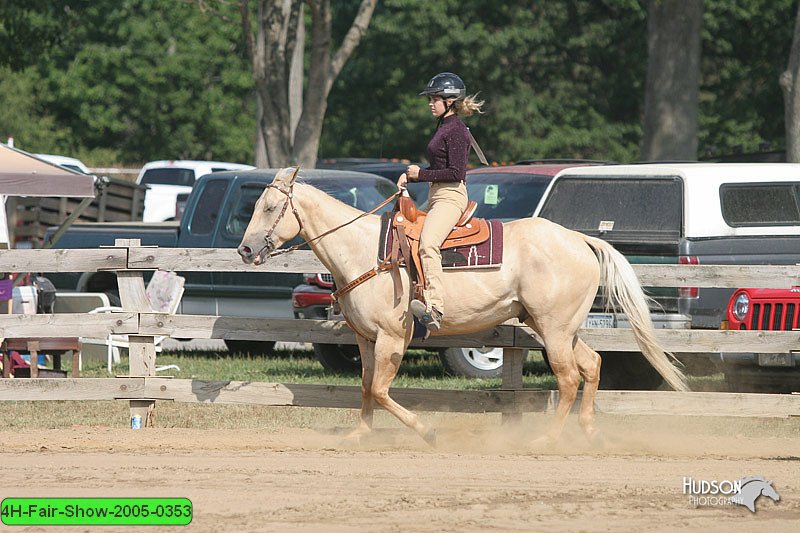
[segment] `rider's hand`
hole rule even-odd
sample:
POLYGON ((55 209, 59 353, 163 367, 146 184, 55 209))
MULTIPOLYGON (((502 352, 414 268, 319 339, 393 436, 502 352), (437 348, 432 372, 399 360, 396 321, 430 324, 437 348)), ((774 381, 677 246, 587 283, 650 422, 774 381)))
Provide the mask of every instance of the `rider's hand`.
POLYGON ((407 168, 407 174, 408 180, 412 181, 416 181, 419 177, 420 166, 416 165, 409 165, 407 168))
POLYGON ((399 178, 397 182, 397 185, 399 189, 403 189, 407 186, 408 178, 407 174, 403 173, 399 178))

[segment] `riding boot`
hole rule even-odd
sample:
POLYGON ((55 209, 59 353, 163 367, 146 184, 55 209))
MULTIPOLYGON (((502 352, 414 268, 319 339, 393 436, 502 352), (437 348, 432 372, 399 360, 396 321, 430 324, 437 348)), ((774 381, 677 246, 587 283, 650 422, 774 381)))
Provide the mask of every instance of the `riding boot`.
POLYGON ((413 315, 422 322, 423 325, 431 332, 438 332, 441 328, 441 323, 443 319, 443 314, 434 307, 429 308, 424 302, 415 299, 411 301, 410 307, 413 315))

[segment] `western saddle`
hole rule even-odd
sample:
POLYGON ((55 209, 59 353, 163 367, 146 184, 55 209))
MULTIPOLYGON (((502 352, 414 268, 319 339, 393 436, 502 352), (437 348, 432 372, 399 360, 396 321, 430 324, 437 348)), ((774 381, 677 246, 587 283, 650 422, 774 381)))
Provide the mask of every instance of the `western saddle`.
MULTIPOLYGON (((380 272, 390 270, 393 279, 395 300, 399 300, 402 290, 399 272, 399 267, 408 266, 413 281, 415 298, 422 298, 422 291, 425 286, 425 279, 419 255, 420 236, 427 213, 416 208, 412 199, 405 190, 398 200, 391 221, 392 244, 391 251, 382 262, 332 294, 335 301, 341 296, 380 272)), ((475 201, 470 200, 464 212, 440 248, 446 249, 483 243, 490 237, 489 223, 484 219, 472 218, 478 205, 475 201)))

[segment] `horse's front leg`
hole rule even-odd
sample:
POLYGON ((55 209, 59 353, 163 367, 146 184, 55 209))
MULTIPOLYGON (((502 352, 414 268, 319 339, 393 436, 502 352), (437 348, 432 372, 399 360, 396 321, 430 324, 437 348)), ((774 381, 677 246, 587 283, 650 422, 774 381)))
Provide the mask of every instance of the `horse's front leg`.
POLYGON ((371 432, 373 420, 374 407, 372 391, 375 367, 375 343, 356 333, 356 338, 359 348, 362 366, 361 406, 360 421, 358 425, 345 439, 358 444, 362 437, 371 432))
POLYGON ((393 400, 389 395, 389 390, 401 364, 407 343, 403 337, 393 335, 387 332, 380 332, 376 341, 374 352, 374 376, 372 384, 372 396, 378 404, 396 417, 404 424, 413 429, 431 446, 436 446, 436 435, 435 430, 420 421, 417 415, 408 410, 393 400))

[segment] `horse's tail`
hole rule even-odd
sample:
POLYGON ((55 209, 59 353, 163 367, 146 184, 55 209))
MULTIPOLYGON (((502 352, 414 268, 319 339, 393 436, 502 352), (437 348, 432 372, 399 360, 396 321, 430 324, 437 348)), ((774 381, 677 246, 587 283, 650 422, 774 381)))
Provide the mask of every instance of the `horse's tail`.
POLYGON ((646 359, 674 390, 689 391, 685 374, 674 364, 678 361, 673 355, 664 351, 658 343, 650 316, 647 298, 644 293, 632 267, 625 257, 605 241, 584 235, 585 242, 595 251, 601 266, 601 283, 604 287, 605 305, 614 308, 619 307, 627 316, 639 346, 646 359))

